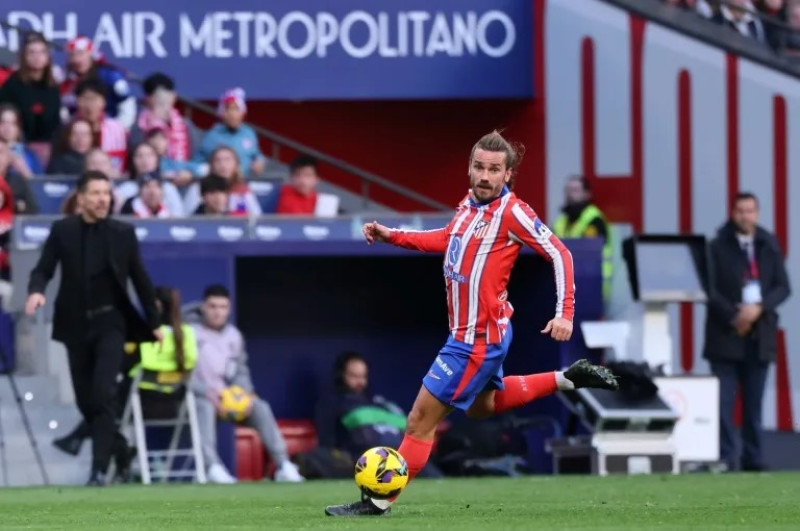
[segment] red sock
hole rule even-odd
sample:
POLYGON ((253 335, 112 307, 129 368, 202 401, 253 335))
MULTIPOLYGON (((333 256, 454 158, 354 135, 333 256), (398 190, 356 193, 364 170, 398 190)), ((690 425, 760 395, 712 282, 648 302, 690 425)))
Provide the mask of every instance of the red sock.
MULTIPOLYGON (((408 466, 408 471, 409 483, 416 476, 425 465, 429 458, 434 441, 425 441, 406 434, 398 450, 401 456, 405 459, 408 466)), ((389 500, 394 501, 396 497, 389 500)))
POLYGON ((495 398, 494 409, 495 413, 501 413, 524 405, 534 400, 554 393, 557 389, 557 385, 555 372, 548 372, 528 375, 524 376, 508 376, 503 379, 504 386, 504 390, 495 392, 495 398))

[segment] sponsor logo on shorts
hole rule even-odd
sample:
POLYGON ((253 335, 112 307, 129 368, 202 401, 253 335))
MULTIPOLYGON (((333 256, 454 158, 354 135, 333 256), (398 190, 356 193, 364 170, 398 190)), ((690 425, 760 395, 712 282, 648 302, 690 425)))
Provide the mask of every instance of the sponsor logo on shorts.
POLYGON ((437 375, 431 370, 430 370, 428 374, 429 377, 439 380, 441 380, 441 378, 437 375))
POLYGON ((436 356, 436 363, 439 368, 448 376, 452 376, 453 374, 453 370, 444 362, 440 356, 436 356))

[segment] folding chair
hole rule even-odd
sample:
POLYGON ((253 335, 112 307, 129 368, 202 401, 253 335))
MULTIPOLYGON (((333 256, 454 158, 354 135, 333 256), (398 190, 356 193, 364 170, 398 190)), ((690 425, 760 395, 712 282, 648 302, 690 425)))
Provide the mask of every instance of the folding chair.
POLYGON ((184 324, 184 344, 193 346, 185 349, 186 371, 179 373, 174 356, 174 343, 171 329, 164 327, 164 342, 160 350, 157 344, 141 344, 142 362, 130 372, 133 379, 128 400, 122 418, 122 431, 130 441, 131 430, 138 457, 142 484, 151 484, 154 480, 162 482, 191 479, 206 484, 206 475, 198 424, 195 397, 187 385, 196 359, 196 346, 193 330, 184 324), (163 450, 151 449, 148 445, 148 428, 172 428, 167 448, 163 450), (186 428, 188 428, 189 444, 185 447, 186 428))

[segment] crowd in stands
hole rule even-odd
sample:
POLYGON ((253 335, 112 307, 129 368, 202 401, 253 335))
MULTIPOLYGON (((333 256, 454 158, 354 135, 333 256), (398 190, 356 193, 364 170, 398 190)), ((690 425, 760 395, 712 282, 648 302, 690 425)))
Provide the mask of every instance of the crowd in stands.
POLYGON ((668 4, 677 8, 694 11, 704 18, 725 26, 738 33, 770 47, 780 54, 791 58, 800 56, 800 0, 663 0, 668 4))
MULTIPOLYGON (((317 161, 302 155, 290 167, 288 182, 281 178, 262 181, 270 161, 262 152, 254 129, 245 123, 247 104, 245 91, 237 86, 223 92, 218 103, 218 122, 207 131, 201 130, 179 112, 175 79, 159 71, 148 76, 142 84, 143 98, 138 102, 123 72, 100 55, 89 38, 80 35, 66 44, 67 64, 62 68, 54 64, 49 44, 37 32, 24 35, 16 65, 9 65, 0 81, 0 187, 4 205, 13 205, 13 214, 56 213, 40 212, 29 182, 44 177, 74 177, 87 170, 103 171, 114 183, 114 214, 146 218, 170 218, 188 216, 257 216, 267 213, 313 216, 338 215, 338 197, 317 193, 317 161), (253 181, 268 182, 273 192, 256 197, 251 188, 253 181)), ((73 193, 64 199, 61 213, 75 213, 79 209, 73 193)))

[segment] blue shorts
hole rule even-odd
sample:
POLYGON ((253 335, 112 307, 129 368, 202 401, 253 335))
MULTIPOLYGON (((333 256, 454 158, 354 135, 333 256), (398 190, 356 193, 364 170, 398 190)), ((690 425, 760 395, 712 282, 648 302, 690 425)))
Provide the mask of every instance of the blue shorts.
POLYGON ((423 386, 443 403, 459 409, 468 410, 478 394, 486 390, 503 390, 503 362, 507 354, 512 338, 512 331, 510 323, 502 342, 488 345, 480 339, 472 345, 457 341, 451 335, 423 379, 423 386))

